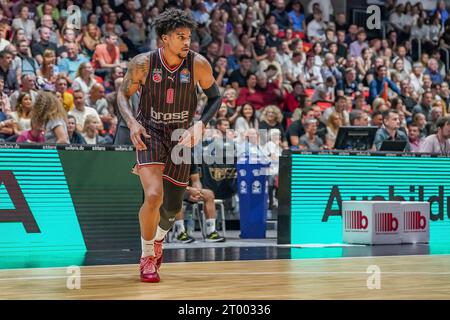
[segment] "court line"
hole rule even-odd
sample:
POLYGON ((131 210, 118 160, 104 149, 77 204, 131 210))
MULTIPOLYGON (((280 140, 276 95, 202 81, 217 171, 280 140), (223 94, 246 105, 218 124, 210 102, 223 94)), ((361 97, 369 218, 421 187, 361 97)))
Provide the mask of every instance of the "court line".
MULTIPOLYGON (((204 277, 224 275, 224 276, 235 275, 250 276, 281 275, 338 275, 342 274, 349 275, 361 274, 366 276, 372 274, 365 272, 333 272, 335 271, 323 272, 316 271, 310 272, 277 272, 224 272, 223 273, 217 272, 206 273, 202 272, 201 274, 197 273, 188 273, 180 272, 182 273, 167 272, 170 276, 195 277, 204 277)), ((0 281, 42 280, 47 280, 66 279, 70 277, 72 279, 79 278, 83 279, 90 278, 115 278, 119 277, 123 278, 128 277, 139 277, 138 271, 134 273, 124 273, 102 274, 80 275, 82 276, 66 275, 44 276, 14 277, 8 278, 0 278, 0 281)), ((435 276, 450 275, 450 272, 399 272, 391 271, 385 272, 381 271, 381 277, 384 275, 425 275, 429 276, 431 275, 435 276)))
MULTIPOLYGON (((188 262, 184 261, 178 262, 168 262, 164 265, 185 264, 190 264, 229 263, 255 262, 284 261, 302 261, 306 262, 310 261, 333 260, 339 261, 340 260, 367 259, 390 258, 429 257, 450 257, 450 254, 426 254, 420 255, 419 253, 415 255, 399 255, 377 256, 361 256, 351 257, 309 258, 280 259, 243 260, 203 261, 196 261, 188 262)), ((83 268, 95 268, 109 266, 115 267, 122 266, 136 266, 140 263, 137 262, 136 264, 129 264, 91 265, 72 265, 61 267, 42 267, 22 268, 4 269, 0 269, 0 273, 6 271, 34 270, 43 270, 62 269, 66 269, 75 266, 83 268)))

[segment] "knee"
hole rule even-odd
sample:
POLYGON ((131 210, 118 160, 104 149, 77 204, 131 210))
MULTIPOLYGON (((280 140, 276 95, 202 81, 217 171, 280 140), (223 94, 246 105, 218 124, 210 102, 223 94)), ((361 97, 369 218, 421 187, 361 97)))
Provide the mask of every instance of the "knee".
POLYGON ((203 195, 204 201, 214 201, 215 197, 215 196, 212 190, 206 189, 202 189, 202 193, 203 195))
POLYGON ((167 205, 163 203, 162 207, 168 216, 172 218, 173 217, 180 213, 182 210, 182 203, 172 203, 167 205))
POLYGON ((163 193, 155 190, 146 190, 145 193, 145 204, 151 208, 156 209, 160 207, 163 201, 163 193))

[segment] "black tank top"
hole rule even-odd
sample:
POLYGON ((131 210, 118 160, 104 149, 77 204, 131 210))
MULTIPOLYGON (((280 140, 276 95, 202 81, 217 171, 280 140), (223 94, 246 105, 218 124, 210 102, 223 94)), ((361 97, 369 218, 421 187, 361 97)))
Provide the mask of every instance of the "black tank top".
POLYGON ((140 102, 138 110, 137 119, 144 127, 150 130, 160 132, 165 132, 169 129, 173 130, 179 128, 188 129, 197 108, 197 96, 196 85, 194 82, 194 58, 196 53, 190 50, 184 60, 177 66, 171 69, 164 60, 162 48, 150 52, 150 59, 149 72, 145 84, 142 88, 140 102))

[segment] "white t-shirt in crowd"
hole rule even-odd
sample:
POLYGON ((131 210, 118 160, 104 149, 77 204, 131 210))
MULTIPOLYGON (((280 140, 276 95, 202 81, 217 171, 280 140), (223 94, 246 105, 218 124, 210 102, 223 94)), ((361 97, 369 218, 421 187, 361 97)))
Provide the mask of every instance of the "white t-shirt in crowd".
POLYGON ((429 153, 438 153, 444 155, 449 155, 450 153, 450 139, 440 142, 436 134, 432 134, 424 139, 420 147, 420 152, 429 153))
POLYGON ((101 123, 101 120, 96 110, 90 107, 85 107, 84 111, 82 112, 75 108, 68 112, 69 115, 73 115, 75 117, 77 125, 80 125, 82 128, 84 125, 84 123, 87 116, 91 114, 96 116, 99 123, 101 123))

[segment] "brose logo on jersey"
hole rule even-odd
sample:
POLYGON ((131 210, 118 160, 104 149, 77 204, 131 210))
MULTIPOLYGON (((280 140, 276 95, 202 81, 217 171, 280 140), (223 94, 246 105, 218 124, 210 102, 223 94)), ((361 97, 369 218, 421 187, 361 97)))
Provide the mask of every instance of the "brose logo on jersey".
POLYGON ((152 106, 151 110, 151 114, 152 120, 158 123, 167 123, 184 122, 188 120, 189 115, 189 111, 184 111, 177 113, 170 113, 156 112, 152 106))

